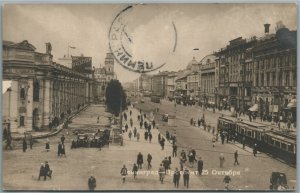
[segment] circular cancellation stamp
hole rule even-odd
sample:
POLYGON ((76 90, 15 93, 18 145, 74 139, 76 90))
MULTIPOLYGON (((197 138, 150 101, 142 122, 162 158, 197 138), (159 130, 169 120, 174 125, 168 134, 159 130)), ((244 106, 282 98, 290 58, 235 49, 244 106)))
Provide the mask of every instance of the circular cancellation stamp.
POLYGON ((153 11, 153 7, 139 4, 140 5, 132 5, 127 7, 117 14, 113 21, 109 31, 109 43, 110 49, 118 63, 129 70, 140 73, 150 72, 158 69, 165 65, 170 54, 175 52, 177 41, 177 32, 176 27, 173 21, 166 23, 160 19, 154 18, 151 13, 151 8, 153 11), (152 39, 148 38, 152 35, 152 39))

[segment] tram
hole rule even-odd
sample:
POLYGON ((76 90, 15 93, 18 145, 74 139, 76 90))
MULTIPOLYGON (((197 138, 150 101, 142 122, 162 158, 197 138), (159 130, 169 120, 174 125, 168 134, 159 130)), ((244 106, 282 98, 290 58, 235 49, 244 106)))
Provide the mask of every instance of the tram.
POLYGON ((275 127, 256 122, 252 122, 233 117, 223 116, 218 118, 218 132, 228 134, 230 140, 235 137, 236 141, 242 143, 243 139, 247 146, 252 147, 257 144, 258 151, 266 153, 272 156, 283 160, 290 164, 296 164, 296 133, 290 132, 292 131, 282 130, 280 131, 275 127))

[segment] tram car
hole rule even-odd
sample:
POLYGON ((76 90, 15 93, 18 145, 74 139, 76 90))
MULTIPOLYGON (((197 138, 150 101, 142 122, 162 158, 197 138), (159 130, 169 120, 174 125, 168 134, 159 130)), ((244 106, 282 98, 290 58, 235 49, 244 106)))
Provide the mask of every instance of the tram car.
POLYGON ((289 131, 280 131, 270 126, 260 123, 243 120, 233 117, 223 116, 218 119, 218 133, 228 134, 230 138, 236 137, 236 141, 241 143, 245 140, 244 142, 247 146, 252 147, 257 143, 257 150, 268 154, 276 158, 278 158, 290 164, 296 164, 296 134, 289 131))

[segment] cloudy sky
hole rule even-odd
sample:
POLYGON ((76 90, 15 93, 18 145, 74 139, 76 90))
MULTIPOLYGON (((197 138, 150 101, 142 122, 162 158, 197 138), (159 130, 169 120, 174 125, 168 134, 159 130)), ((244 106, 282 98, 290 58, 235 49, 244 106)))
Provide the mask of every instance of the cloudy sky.
MULTIPOLYGON (((297 29, 297 8, 295 4, 158 4, 154 5, 138 5, 134 11, 127 15, 127 25, 126 30, 133 42, 130 48, 135 58, 141 59, 146 58, 157 62, 166 61, 167 63, 161 70, 170 70, 176 71, 185 68, 194 55, 198 61, 205 56, 226 46, 229 40, 239 37, 249 38, 254 35, 260 37, 264 35, 263 23, 271 23, 270 32, 274 34, 277 21, 282 21, 284 25, 293 30, 297 29), (175 52, 170 51, 174 44, 174 32, 172 26, 172 21, 175 25, 177 30, 177 44, 175 52), (200 48, 195 52, 193 48, 200 48)), ((128 5, 122 4, 102 5, 98 4, 88 5, 60 5, 5 5, 3 16, 3 39, 16 42, 27 40, 35 46, 38 52, 45 52, 45 43, 49 41, 52 45, 52 52, 55 61, 67 54, 68 45, 76 47, 75 51, 70 49, 70 54, 75 55, 82 54, 93 57, 93 66, 98 67, 103 66, 105 55, 109 50, 109 43, 108 36, 110 27, 115 16, 128 5)), ((116 63, 115 68, 118 79, 122 82, 128 82, 138 77, 137 73, 131 72, 116 63)))

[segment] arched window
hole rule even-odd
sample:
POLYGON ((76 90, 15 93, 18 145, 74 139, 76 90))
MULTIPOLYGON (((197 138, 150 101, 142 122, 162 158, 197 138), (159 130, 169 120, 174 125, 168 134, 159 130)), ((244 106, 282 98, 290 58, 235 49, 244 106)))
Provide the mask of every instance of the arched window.
POLYGON ((39 85, 38 81, 35 81, 33 85, 33 101, 39 101, 39 92, 40 88, 39 90, 39 85))
POLYGON ((20 98, 24 100, 25 98, 25 88, 21 88, 20 93, 20 98))

